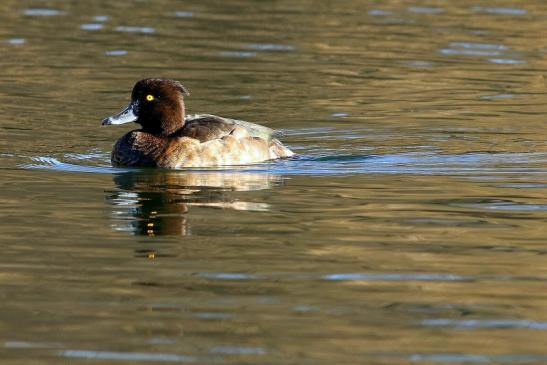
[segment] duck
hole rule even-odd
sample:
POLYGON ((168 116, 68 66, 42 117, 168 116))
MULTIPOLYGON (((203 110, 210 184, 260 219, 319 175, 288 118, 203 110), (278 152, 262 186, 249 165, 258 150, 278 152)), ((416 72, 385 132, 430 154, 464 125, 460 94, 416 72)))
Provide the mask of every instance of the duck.
POLYGON ((142 126, 125 134, 115 143, 111 155, 111 165, 118 167, 153 167, 175 169, 190 167, 205 167, 229 165, 243 165, 290 157, 295 154, 277 139, 275 131, 259 124, 207 114, 186 115, 184 97, 190 95, 188 89, 177 80, 157 78, 147 78, 136 82, 131 93, 131 100, 128 106, 117 114, 102 119, 102 125, 117 125, 134 122, 142 126))

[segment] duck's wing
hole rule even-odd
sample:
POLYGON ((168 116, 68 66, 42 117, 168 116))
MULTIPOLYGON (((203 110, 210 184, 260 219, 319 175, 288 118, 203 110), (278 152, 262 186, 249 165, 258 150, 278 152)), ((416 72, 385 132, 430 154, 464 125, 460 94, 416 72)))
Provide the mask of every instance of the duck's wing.
POLYGON ((258 137, 268 141, 275 135, 275 131, 267 127, 253 123, 207 114, 200 114, 198 115, 190 115, 186 117, 184 127, 175 134, 180 137, 188 137, 196 139, 202 142, 218 139, 231 134, 240 133, 242 128, 252 137, 258 137))
POLYGON ((237 125, 241 127, 245 128, 251 137, 257 137, 261 138, 265 140, 269 140, 278 134, 275 130, 261 125, 249 122, 238 120, 230 119, 237 125))

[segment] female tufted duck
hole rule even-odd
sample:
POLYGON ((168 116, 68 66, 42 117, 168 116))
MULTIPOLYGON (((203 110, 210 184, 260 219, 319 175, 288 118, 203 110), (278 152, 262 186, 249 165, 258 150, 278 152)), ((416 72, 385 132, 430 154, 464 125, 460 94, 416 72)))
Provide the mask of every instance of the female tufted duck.
POLYGON ((217 166, 222 165, 240 165, 293 156, 293 152, 276 139, 272 129, 252 123, 206 114, 185 116, 184 95, 189 95, 187 89, 177 81, 165 79, 144 79, 137 82, 132 91, 130 105, 119 113, 103 119, 102 125, 121 124, 131 122, 135 122, 141 125, 141 129, 129 132, 119 139, 113 148, 111 159, 113 166, 155 167, 170 168, 217 166))

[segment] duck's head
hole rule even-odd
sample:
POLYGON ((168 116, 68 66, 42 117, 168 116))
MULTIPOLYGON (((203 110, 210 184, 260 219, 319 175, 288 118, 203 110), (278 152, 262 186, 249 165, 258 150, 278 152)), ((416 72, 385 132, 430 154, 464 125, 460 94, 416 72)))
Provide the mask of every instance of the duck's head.
POLYGON ((132 122, 136 122, 142 126, 142 131, 155 135, 166 136, 171 134, 182 127, 184 125, 185 111, 183 96, 190 94, 180 82, 167 79, 144 79, 137 82, 134 87, 131 94, 131 100, 128 106, 118 114, 103 119, 102 125, 121 124, 132 122))

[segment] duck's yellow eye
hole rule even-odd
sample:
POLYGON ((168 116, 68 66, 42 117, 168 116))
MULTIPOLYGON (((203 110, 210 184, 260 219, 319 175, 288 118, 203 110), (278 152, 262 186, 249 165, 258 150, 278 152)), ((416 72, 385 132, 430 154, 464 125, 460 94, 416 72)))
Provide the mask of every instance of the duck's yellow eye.
POLYGON ((154 100, 154 96, 149 94, 149 95, 146 96, 146 100, 149 101, 150 101, 154 100))

